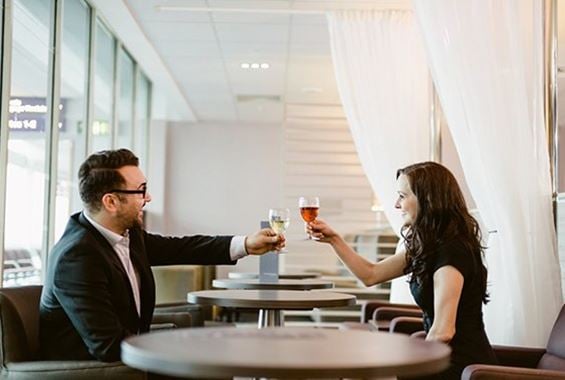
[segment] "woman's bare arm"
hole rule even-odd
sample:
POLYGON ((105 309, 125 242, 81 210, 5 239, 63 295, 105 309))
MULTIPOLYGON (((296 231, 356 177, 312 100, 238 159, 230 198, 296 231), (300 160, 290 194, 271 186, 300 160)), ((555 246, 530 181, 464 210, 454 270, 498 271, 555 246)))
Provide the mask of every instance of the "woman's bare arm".
POLYGON ((447 343, 452 339, 456 332, 455 323, 456 325, 457 310, 464 282, 464 277, 455 267, 448 265, 440 268, 433 274, 434 298, 434 320, 426 339, 426 340, 439 341, 447 343))
POLYGON ((310 223, 307 228, 310 233, 321 242, 329 243, 332 247, 340 259, 350 270, 359 279, 367 286, 369 286, 384 282, 403 275, 406 264, 406 260, 405 251, 403 247, 394 255, 376 263, 370 261, 361 256, 350 247, 339 234, 338 234, 322 220, 319 219, 310 223))

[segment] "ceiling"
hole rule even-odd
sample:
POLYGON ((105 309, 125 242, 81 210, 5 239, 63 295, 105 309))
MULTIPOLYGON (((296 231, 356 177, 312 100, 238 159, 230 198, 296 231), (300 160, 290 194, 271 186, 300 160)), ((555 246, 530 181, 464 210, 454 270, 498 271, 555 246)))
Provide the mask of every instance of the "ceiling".
POLYGON ((259 122, 279 123, 286 119, 293 106, 312 106, 313 112, 320 106, 335 106, 340 104, 332 65, 328 31, 324 11, 335 9, 406 9, 410 6, 407 0, 386 1, 370 0, 349 1, 259 0, 250 1, 236 0, 124 0, 125 5, 163 62, 198 121, 259 122), (269 69, 241 69, 241 63, 269 63, 269 69))

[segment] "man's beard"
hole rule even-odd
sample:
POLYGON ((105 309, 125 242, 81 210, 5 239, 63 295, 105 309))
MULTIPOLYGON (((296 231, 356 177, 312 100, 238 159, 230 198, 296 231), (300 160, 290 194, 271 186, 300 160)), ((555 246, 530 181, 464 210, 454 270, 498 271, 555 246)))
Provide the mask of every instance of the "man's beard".
POLYGON ((138 211, 135 215, 131 215, 125 214, 118 215, 118 218, 123 229, 127 230, 137 228, 143 228, 143 221, 140 217, 138 211))

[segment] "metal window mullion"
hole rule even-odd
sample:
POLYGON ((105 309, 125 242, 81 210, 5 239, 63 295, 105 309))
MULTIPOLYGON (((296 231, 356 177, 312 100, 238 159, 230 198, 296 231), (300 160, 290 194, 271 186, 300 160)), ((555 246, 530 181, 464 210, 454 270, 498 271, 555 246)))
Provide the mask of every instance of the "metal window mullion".
POLYGON ((118 148, 117 143, 118 143, 119 113, 119 106, 118 108, 120 85, 120 77, 121 79, 119 53, 121 48, 121 44, 117 38, 112 35, 114 42, 114 55, 113 90, 112 119, 112 138, 111 147, 114 149, 118 148))
POLYGON ((147 83, 147 95, 146 108, 147 106, 146 115, 145 138, 144 145, 145 143, 145 150, 146 158, 145 156, 146 164, 146 170, 149 171, 150 155, 150 132, 152 111, 153 93, 153 89, 152 82, 145 76, 147 83))
POLYGON ((139 127, 137 120, 136 113, 137 107, 138 85, 138 81, 140 72, 138 63, 134 60, 132 60, 134 66, 132 96, 132 101, 131 116, 132 114, 131 123, 131 142, 132 149, 139 158, 139 152, 134 151, 139 148, 136 143, 136 137, 138 132, 137 130, 139 127))
POLYGON ((13 0, 4 0, 2 12, 2 42, 0 60, 0 65, 1 69, 0 74, 0 94, 2 101, 0 104, 0 199, 0 263, 2 270, 0 270, 0 284, 3 284, 3 269, 5 244, 6 206, 7 173, 8 151, 9 125, 9 104, 11 84, 12 44, 13 4, 13 0))
MULTIPOLYGON (((42 257, 44 268, 47 268, 47 261, 49 249, 54 244, 54 231, 55 221, 58 162, 59 122, 60 86, 60 47, 62 26, 62 8, 63 0, 53 0, 52 7, 52 15, 50 25, 49 48, 48 87, 47 100, 48 112, 49 112, 46 126, 47 140, 46 144, 47 148, 45 153, 46 161, 46 190, 44 198, 44 227, 42 257)), ((41 275, 43 280, 46 271, 44 269, 41 275)))
POLYGON ((95 80, 96 58, 96 10, 92 7, 89 6, 90 16, 88 50, 88 58, 87 56, 88 63, 87 72, 86 95, 85 109, 86 119, 85 144, 85 154, 87 157, 90 153, 92 148, 92 127, 94 116, 94 100, 95 80))

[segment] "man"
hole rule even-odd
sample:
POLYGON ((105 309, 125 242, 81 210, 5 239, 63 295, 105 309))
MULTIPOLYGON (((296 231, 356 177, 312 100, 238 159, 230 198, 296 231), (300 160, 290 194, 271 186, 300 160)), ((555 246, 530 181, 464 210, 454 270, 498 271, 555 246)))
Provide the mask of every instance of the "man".
POLYGON ((71 216, 63 235, 51 251, 40 306, 40 342, 43 360, 87 360, 120 361, 120 343, 125 337, 149 330, 155 303, 155 286, 150 266, 178 264, 235 264, 238 259, 248 254, 258 255, 284 246, 284 239, 279 237, 271 229, 264 229, 250 236, 216 236, 165 237, 145 232, 142 225, 143 207, 151 201, 146 180, 138 165, 138 158, 127 149, 94 153, 79 168, 79 187, 84 210, 71 216))

